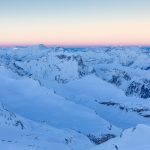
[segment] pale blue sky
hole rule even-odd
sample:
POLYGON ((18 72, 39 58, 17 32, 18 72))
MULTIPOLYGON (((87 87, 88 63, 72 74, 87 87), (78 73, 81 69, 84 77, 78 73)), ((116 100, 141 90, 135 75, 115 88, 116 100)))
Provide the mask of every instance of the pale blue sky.
POLYGON ((124 44, 143 44, 147 44, 148 41, 150 30, 148 27, 150 24, 150 0, 0 0, 0 44, 31 43, 35 43, 42 42, 48 44, 89 44, 107 44, 107 38, 108 40, 108 44, 124 44), (127 30, 129 33, 130 41, 127 40, 127 30), (137 38, 138 35, 139 37, 137 40, 132 38, 137 38), (135 29, 131 29, 135 26, 135 29))

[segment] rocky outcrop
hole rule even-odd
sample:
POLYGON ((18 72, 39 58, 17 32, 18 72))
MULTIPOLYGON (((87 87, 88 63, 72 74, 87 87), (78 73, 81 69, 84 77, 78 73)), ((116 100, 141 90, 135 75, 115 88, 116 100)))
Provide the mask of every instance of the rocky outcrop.
POLYGON ((23 122, 13 113, 7 110, 4 106, 5 105, 0 104, 0 126, 8 126, 17 127, 23 130, 24 128, 25 130, 25 126, 23 122))
POLYGON ((132 96, 133 95, 137 96, 141 98, 148 99, 146 98, 150 98, 150 80, 147 80, 145 79, 140 82, 133 81, 129 86, 126 91, 126 95, 128 96, 132 96))
POLYGON ((94 101, 100 104, 100 105, 104 105, 109 107, 113 107, 121 110, 127 112, 134 112, 141 116, 145 118, 150 118, 150 109, 147 107, 132 107, 132 108, 119 103, 118 103, 111 101, 106 101, 100 102, 97 100, 94 101))
POLYGON ((101 144, 111 139, 117 137, 115 135, 111 134, 105 134, 100 136, 102 137, 97 137, 93 135, 90 134, 86 136, 91 140, 91 141, 97 145, 101 144))

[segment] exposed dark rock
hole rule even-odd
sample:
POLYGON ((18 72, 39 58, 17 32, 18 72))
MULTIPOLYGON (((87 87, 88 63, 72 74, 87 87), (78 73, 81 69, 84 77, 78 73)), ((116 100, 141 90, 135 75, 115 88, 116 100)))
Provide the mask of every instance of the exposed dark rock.
POLYGON ((119 76, 113 75, 111 80, 108 82, 110 82, 118 86, 122 85, 121 84, 121 81, 119 76))
POLYGON ((150 81, 148 80, 143 80, 142 82, 138 82, 134 81, 130 84, 126 91, 126 95, 129 96, 133 96, 131 95, 137 96, 141 98, 148 99, 146 98, 150 98, 150 81))
POLYGON ((126 72, 121 70, 115 69, 115 71, 114 69, 115 73, 116 74, 112 75, 112 79, 109 80, 109 82, 114 84, 118 86, 120 86, 122 84, 122 80, 128 81, 132 79, 131 78, 126 72))
POLYGON ((90 134, 86 136, 93 142, 98 145, 99 144, 101 144, 109 140, 110 139, 117 137, 113 134, 106 134, 102 135, 99 137, 97 137, 93 135, 90 134))
POLYGON ((71 58, 71 56, 67 56, 67 55, 62 54, 60 55, 56 55, 59 59, 63 59, 69 61, 71 58))
POLYGON ((130 108, 125 106, 118 103, 117 103, 110 101, 104 102, 100 102, 97 100, 94 101, 102 105, 110 106, 114 107, 113 106, 118 108, 123 111, 130 112, 128 111, 135 112, 141 116, 146 118, 150 118, 150 109, 148 108, 142 107, 144 108, 130 108))
POLYGON ((22 130, 23 128, 24 130, 24 126, 23 123, 19 120, 17 120, 15 126, 20 126, 22 130))
POLYGON ((68 137, 70 138, 65 138, 65 143, 68 144, 72 142, 72 137, 68 137))
POLYGON ((66 79, 61 78, 61 76, 60 75, 56 75, 55 77, 55 81, 57 81, 59 83, 63 83, 64 84, 68 82, 68 80, 66 79))

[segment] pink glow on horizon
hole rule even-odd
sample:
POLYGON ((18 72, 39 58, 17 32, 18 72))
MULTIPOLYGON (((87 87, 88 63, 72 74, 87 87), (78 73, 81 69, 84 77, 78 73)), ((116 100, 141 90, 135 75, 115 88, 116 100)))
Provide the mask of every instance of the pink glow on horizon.
POLYGON ((93 0, 45 0, 47 1, 39 0, 32 0, 20 1, 16 0, 10 1, 5 0, 0 2, 0 16, 1 20, 0 27, 0 45, 8 46, 15 45, 33 45, 41 43, 48 45, 80 46, 87 45, 93 46, 98 45, 150 45, 150 0, 123 0, 119 1, 111 0, 107 1, 97 0, 91 1, 93 0))
POLYGON ((102 22, 95 23, 83 24, 73 25, 75 24, 69 25, 59 25, 61 26, 48 25, 44 27, 42 26, 28 26, 24 27, 20 26, 20 27, 15 26, 11 29, 7 28, 7 31, 0 29, 0 45, 31 45, 36 44, 43 43, 47 45, 65 45, 63 46, 75 45, 79 46, 80 45, 88 45, 92 46, 99 45, 150 45, 150 29, 149 31, 150 22, 142 22, 142 23, 131 21, 129 22, 115 22, 105 23, 107 22, 101 23, 102 22))

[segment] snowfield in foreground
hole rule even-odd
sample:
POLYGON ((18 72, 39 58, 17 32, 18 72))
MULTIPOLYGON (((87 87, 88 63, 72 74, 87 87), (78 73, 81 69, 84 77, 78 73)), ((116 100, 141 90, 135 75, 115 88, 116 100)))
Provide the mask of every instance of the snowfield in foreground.
POLYGON ((79 133, 72 130, 66 129, 57 129, 53 127, 47 125, 43 123, 36 123, 30 120, 20 117, 13 113, 9 111, 1 104, 0 107, 0 148, 3 150, 31 150, 35 149, 44 150, 52 149, 55 150, 60 149, 64 150, 75 149, 85 149, 90 147, 93 145, 89 140, 88 138, 79 133))
POLYGON ((0 147, 3 150, 61 150, 135 150, 146 150, 150 149, 149 139, 150 133, 150 53, 147 48, 139 47, 108 47, 75 49, 63 48, 48 48, 42 44, 36 46, 8 48, 0 48, 0 147))
POLYGON ((150 128, 149 126, 141 125, 141 124, 139 125, 134 128, 128 129, 122 132, 122 135, 121 133, 120 137, 113 139, 105 143, 100 145, 101 146, 96 146, 96 147, 89 150, 148 150, 150 147, 150 141, 149 143, 150 136, 150 128))

